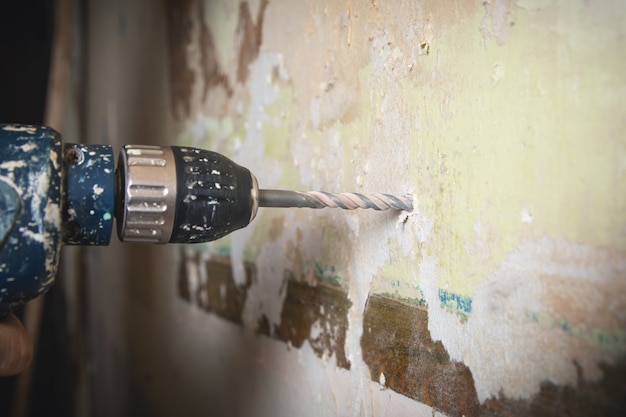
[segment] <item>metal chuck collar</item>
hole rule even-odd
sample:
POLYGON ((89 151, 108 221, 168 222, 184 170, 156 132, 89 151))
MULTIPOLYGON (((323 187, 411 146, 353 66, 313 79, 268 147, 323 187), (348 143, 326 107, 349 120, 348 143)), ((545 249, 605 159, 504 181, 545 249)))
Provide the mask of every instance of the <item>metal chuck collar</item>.
POLYGON ((255 217, 258 206, 258 182, 250 171, 218 153, 189 147, 168 147, 128 145, 121 150, 116 175, 116 214, 119 240, 126 242, 167 243, 197 243, 215 240, 248 225, 255 217))

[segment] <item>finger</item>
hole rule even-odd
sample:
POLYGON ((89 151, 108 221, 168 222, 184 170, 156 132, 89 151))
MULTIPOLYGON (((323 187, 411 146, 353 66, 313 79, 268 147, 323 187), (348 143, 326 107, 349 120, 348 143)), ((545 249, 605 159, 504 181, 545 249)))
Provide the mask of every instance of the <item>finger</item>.
POLYGON ((26 369, 31 364, 33 353, 33 348, 31 339, 21 322, 12 314, 4 318, 0 319, 0 376, 7 376, 19 373, 26 369))

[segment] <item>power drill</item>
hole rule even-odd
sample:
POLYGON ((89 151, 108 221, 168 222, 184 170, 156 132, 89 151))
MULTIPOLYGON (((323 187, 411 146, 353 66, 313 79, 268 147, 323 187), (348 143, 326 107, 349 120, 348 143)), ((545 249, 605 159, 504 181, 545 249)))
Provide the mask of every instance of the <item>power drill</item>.
POLYGON ((115 217, 119 239, 124 242, 149 243, 197 243, 215 240, 246 226, 253 220, 259 207, 304 207, 317 208, 332 207, 345 209, 370 208, 377 210, 413 210, 412 197, 381 194, 302 192, 282 190, 259 190, 257 179, 250 171, 218 153, 189 147, 125 145, 121 150, 116 171, 111 146, 62 143, 60 134, 49 127, 0 123, 0 316, 7 314, 28 300, 46 292, 54 284, 61 247, 65 245, 105 245, 109 243, 115 217))

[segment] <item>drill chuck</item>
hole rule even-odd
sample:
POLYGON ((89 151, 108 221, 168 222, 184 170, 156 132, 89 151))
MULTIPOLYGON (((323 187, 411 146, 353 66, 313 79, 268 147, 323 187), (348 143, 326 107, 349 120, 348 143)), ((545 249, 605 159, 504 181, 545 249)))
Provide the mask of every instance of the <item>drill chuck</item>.
POLYGON ((129 145, 121 149, 116 178, 116 214, 119 239, 126 242, 161 243, 197 243, 215 240, 248 225, 256 215, 258 204, 258 187, 256 179, 250 172, 219 153, 188 147, 166 147, 129 145))

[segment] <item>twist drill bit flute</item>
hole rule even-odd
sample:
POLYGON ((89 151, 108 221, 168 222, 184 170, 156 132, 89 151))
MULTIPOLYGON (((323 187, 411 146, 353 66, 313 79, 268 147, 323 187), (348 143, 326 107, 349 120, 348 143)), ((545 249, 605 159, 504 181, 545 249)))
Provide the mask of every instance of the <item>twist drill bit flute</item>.
POLYGON ((387 210, 398 210, 413 211, 412 199, 408 196, 395 196, 387 194, 334 193, 315 191, 305 192, 282 190, 262 190, 259 190, 259 207, 282 207, 286 208, 291 207, 322 208, 339 208, 347 210, 362 209, 387 210))
POLYGON ((259 189, 256 177, 246 168, 215 152, 189 147, 127 145, 122 148, 116 171, 110 145, 84 145, 63 143, 58 133, 46 126, 0 125, 0 316, 14 309, 27 300, 45 292, 54 282, 60 250, 63 245, 108 245, 111 236, 113 219, 116 218, 118 237, 123 242, 148 243, 197 243, 215 240, 246 226, 253 220, 259 207, 293 207, 390 210, 412 211, 412 199, 408 196, 399 197, 386 194, 331 193, 315 191, 309 192, 259 189))

